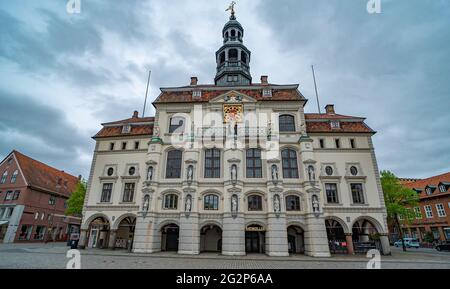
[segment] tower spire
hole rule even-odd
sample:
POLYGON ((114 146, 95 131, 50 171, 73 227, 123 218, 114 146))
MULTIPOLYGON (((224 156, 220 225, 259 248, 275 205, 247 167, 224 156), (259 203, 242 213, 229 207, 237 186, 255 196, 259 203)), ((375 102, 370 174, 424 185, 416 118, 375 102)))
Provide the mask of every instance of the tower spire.
POLYGON ((232 1, 230 5, 225 11, 230 11, 231 15, 230 16, 230 20, 234 20, 236 19, 235 14, 234 5, 235 7, 236 3, 235 1, 232 1))
POLYGON ((250 85, 252 80, 250 72, 250 65, 249 67, 251 53, 243 43, 244 31, 242 26, 236 19, 234 7, 237 3, 233 0, 226 11, 230 11, 231 15, 229 20, 225 25, 222 32, 223 41, 223 45, 216 53, 217 72, 215 78, 215 84, 223 86, 250 85))

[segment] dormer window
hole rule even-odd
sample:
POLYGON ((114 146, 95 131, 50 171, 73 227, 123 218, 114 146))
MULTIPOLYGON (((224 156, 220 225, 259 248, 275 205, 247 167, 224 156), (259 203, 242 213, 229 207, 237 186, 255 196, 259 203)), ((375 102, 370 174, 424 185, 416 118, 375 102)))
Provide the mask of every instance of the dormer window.
POLYGON ((448 188, 450 187, 450 183, 440 183, 439 185, 439 189, 441 193, 443 193, 447 192, 448 188))
POLYGON ((272 97, 272 89, 268 88, 264 89, 263 90, 263 97, 272 97))
POLYGON ((433 194, 434 190, 435 192, 436 187, 434 186, 427 186, 425 189, 427 195, 429 195, 433 194))
POLYGON ((122 132, 123 134, 130 133, 131 131, 131 125, 127 124, 128 125, 124 125, 122 128, 122 132))
POLYGON ((200 98, 202 95, 202 91, 200 90, 194 90, 192 95, 194 99, 195 98, 200 98))
POLYGON ((331 124, 331 128, 334 129, 338 129, 340 128, 340 124, 339 121, 331 121, 330 124, 331 124))

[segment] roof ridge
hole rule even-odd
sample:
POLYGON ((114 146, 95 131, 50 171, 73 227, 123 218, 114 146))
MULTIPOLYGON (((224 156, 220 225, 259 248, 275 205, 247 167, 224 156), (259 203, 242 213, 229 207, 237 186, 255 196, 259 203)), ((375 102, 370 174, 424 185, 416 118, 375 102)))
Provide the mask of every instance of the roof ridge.
MULTIPOLYGON (((45 166, 55 171, 56 172, 64 174, 75 179, 79 179, 77 177, 62 170, 60 170, 54 167, 35 159, 24 154, 16 150, 12 150, 15 155, 20 167, 21 167, 22 164, 19 162, 21 162, 20 158, 17 157, 17 154, 22 157, 27 159, 33 162, 35 162, 45 166)), ((25 174, 24 172, 24 177, 26 178, 25 174)))

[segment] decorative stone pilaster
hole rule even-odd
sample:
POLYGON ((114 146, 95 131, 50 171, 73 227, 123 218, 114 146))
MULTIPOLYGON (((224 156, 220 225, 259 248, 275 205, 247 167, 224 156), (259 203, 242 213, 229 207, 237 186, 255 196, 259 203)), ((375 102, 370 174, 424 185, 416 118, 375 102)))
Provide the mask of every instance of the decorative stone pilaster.
POLYGON ((314 214, 310 213, 305 218, 307 225, 307 229, 304 236, 305 246, 305 254, 309 256, 318 257, 331 257, 329 249, 328 240, 326 232, 325 221, 323 215, 318 216, 314 214))
POLYGON ((81 229, 80 232, 80 237, 78 246, 80 249, 84 249, 86 248, 87 238, 87 229, 81 229))
MULTIPOLYGON (((234 218, 229 211, 224 214, 223 222, 222 245, 222 254, 225 255, 238 256, 242 256, 246 254, 245 249, 245 221, 244 217, 242 213, 237 213, 234 218)), ((230 198, 227 202, 231 202, 230 198)), ((241 204, 241 199, 239 199, 239 200, 241 204)))
POLYGON ((114 250, 115 248, 116 239, 117 235, 117 230, 110 230, 109 236, 108 249, 110 249, 114 250))
POLYGON ((352 233, 346 233, 345 235, 347 246, 347 250, 349 255, 353 255, 354 253, 354 249, 353 242, 352 233))
POLYGON ((385 255, 391 255, 390 245, 389 241, 388 234, 380 234, 380 241, 382 250, 382 254, 385 255))
POLYGON ((144 217, 140 211, 136 219, 136 224, 134 233, 133 248, 133 252, 138 253, 150 253, 157 252, 161 250, 161 236, 157 229, 154 225, 155 221, 154 213, 150 212, 144 217))

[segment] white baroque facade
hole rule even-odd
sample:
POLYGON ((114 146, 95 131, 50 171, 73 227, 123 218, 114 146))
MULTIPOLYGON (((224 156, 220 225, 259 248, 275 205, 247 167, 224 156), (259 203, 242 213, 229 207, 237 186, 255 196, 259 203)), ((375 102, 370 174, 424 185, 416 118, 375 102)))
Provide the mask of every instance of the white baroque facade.
POLYGON ((285 256, 302 253, 317 257, 326 257, 333 253, 345 252, 351 254, 378 247, 385 254, 390 254, 387 236, 386 214, 374 150, 371 139, 374 133, 364 122, 363 118, 336 114, 332 105, 328 105, 324 114, 304 114, 306 100, 295 85, 275 85, 269 83, 266 76, 261 77, 261 83, 252 83, 249 68, 250 52, 243 44, 244 31, 233 15, 223 29, 224 45, 216 52, 217 72, 214 85, 200 85, 194 76, 188 86, 161 89, 161 93, 153 104, 156 109, 155 117, 141 118, 136 111, 131 119, 103 124, 103 129, 94 137, 96 144, 85 203, 80 243, 82 247, 127 248, 135 252, 148 253, 174 250, 181 254, 195 254, 212 251, 227 255, 244 255, 248 253, 263 253, 273 256, 285 256))

